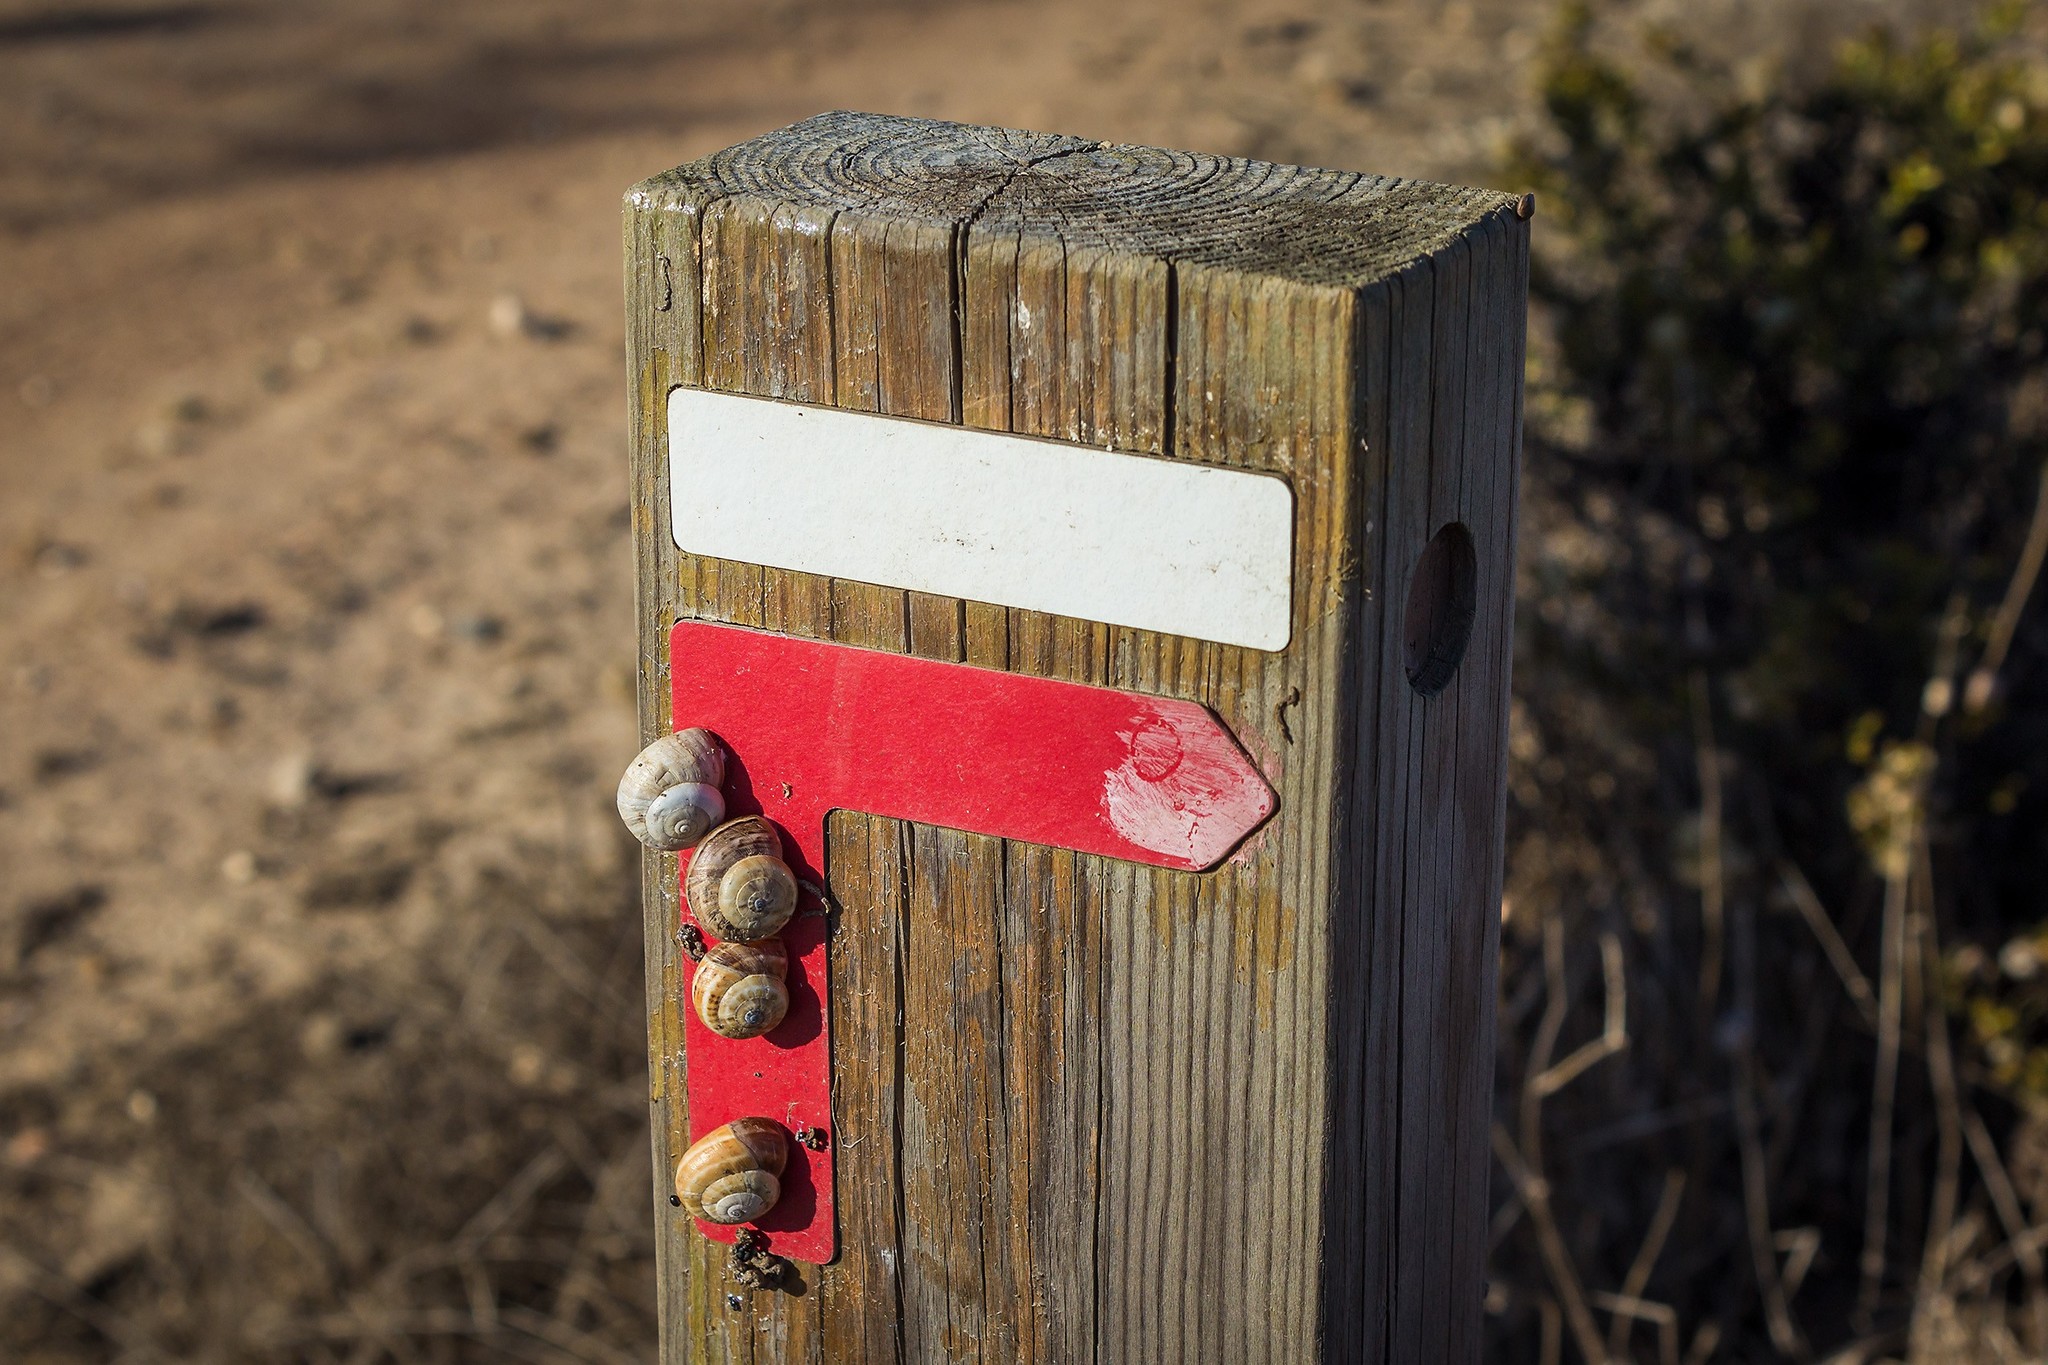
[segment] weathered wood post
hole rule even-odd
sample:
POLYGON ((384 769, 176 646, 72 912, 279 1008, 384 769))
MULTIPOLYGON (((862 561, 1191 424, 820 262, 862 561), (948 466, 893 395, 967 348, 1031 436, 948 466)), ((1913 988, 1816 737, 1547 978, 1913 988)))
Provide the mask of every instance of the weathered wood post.
POLYGON ((1514 199, 1497 193, 943 123, 842 113, 818 117, 648 180, 625 200, 643 738, 703 726, 724 766, 685 774, 707 821, 765 814, 800 892, 782 938, 787 1014, 757 1038, 712 1033, 690 998, 710 890, 681 891, 688 854, 648 853, 645 910, 663 1361, 1169 1362, 1471 1361, 1480 1345, 1527 236, 1514 199), (766 1236, 684 1216, 671 1183, 691 1141, 740 1117, 763 1118, 778 1155, 730 1142, 751 1193, 729 1205, 766 1236))

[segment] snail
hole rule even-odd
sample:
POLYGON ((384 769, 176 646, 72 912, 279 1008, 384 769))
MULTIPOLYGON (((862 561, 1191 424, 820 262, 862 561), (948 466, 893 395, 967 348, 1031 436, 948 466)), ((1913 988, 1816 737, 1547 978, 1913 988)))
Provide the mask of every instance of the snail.
POLYGON ((758 943, 723 942, 710 949, 696 968, 691 985, 692 1002, 700 1018, 715 1034, 741 1040, 766 1034, 780 1023, 789 1007, 789 993, 784 983, 788 957, 780 940, 772 938, 758 943))
POLYGON ((703 927, 720 939, 754 942, 775 935, 792 917, 797 903, 797 883, 781 855, 781 841, 770 824, 761 817, 743 817, 719 826, 703 839, 690 860, 685 888, 691 910, 703 927))
POLYGON ((740 1118, 707 1133, 687 1150, 675 1169, 675 1191, 685 1211, 694 1217, 721 1224, 737 1224, 757 1220, 774 1206, 780 1194, 780 1177, 788 1158, 788 1142, 784 1129, 770 1119, 740 1118))
POLYGON ((725 776, 725 752, 705 729, 690 728, 661 737, 645 748, 627 768, 618 786, 617 805, 621 818, 640 843, 657 850, 673 851, 693 846, 724 819, 726 807, 720 788, 725 776))

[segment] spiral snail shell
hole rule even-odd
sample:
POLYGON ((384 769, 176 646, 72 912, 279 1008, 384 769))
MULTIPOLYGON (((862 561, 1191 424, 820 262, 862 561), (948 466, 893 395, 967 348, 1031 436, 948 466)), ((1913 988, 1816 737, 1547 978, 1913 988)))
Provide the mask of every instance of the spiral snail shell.
POLYGON ((690 1147, 676 1166, 675 1191, 685 1211, 694 1217, 721 1224, 736 1224, 757 1220, 774 1206, 780 1194, 780 1177, 788 1158, 788 1140, 784 1129, 770 1119, 742 1118, 712 1130, 690 1147))
POLYGON ((715 738, 699 727, 664 735, 645 748, 628 766, 618 786, 617 805, 620 816, 634 836, 646 846, 665 852, 694 846, 724 818, 726 806, 720 787, 725 775, 725 755, 715 738))
POLYGON ((705 836, 690 860, 685 889, 691 910, 704 928, 720 939, 754 942, 777 934, 794 914, 798 889, 792 873, 782 858, 780 839, 766 820, 751 816, 730 821, 705 836))
POLYGON ((691 1000, 701 1020, 714 1032, 727 1038, 742 1039, 764 1035, 781 1022, 790 1004, 786 984, 787 954, 779 938, 756 943, 722 942, 711 948, 697 967, 691 983, 691 1000))

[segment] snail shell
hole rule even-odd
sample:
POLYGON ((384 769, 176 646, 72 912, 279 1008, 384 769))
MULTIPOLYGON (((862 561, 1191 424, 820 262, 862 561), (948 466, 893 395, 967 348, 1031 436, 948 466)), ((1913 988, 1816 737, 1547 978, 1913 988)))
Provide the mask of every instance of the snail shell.
POLYGON ((677 1164, 674 1189, 689 1215, 715 1223, 732 1224, 754 1221, 770 1210, 780 1196, 780 1177, 788 1158, 788 1138, 782 1126, 764 1118, 741 1118, 711 1131, 690 1147, 677 1164))
POLYGON ((720 788, 725 776, 725 754, 715 739, 704 729, 692 728, 661 737, 644 749, 627 768, 618 786, 617 805, 620 816, 637 839, 650 848, 670 852, 695 845, 723 819, 726 807, 720 788))
POLYGON ((779 938, 756 943, 722 942, 710 949, 696 969, 691 984, 692 1003, 701 1020, 716 1034, 735 1039, 758 1037, 779 1025, 790 1005, 786 984, 787 954, 779 938))
POLYGON ((706 836, 691 858, 685 888, 691 909, 702 926, 720 939, 753 942, 773 936, 789 921, 797 905, 797 887, 793 874, 782 859, 780 841, 773 828, 761 817, 745 817, 723 824, 706 836))

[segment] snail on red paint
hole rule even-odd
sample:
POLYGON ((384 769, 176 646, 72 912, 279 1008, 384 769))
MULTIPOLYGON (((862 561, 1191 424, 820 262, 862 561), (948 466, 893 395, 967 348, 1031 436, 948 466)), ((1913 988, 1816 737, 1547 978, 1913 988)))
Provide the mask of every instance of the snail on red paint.
POLYGON ((736 1224, 754 1221, 773 1208, 781 1194, 780 1177, 787 1162, 788 1142, 785 1130, 770 1119, 742 1118, 712 1130, 689 1148, 676 1167, 674 1187, 683 1208, 693 1217, 720 1224, 736 1224))
POLYGON ((771 824, 758 816, 748 816, 725 823, 705 836, 690 860, 685 888, 691 911, 706 930, 719 938, 754 943, 777 934, 795 913, 798 888, 793 874, 782 857, 782 844, 771 824))
POLYGON ((674 851, 694 846, 724 820, 726 805, 720 787, 725 777, 725 755, 718 743, 705 729, 693 728, 662 736, 644 749, 627 768, 617 790, 617 807, 622 820, 641 843, 659 851, 674 851))
POLYGON ((697 966, 691 982, 691 999, 698 1016, 712 1031, 724 1037, 742 1039, 761 1036, 779 1025, 790 1005, 786 980, 788 959, 780 939, 772 938, 752 943, 728 941, 713 946, 697 966))

